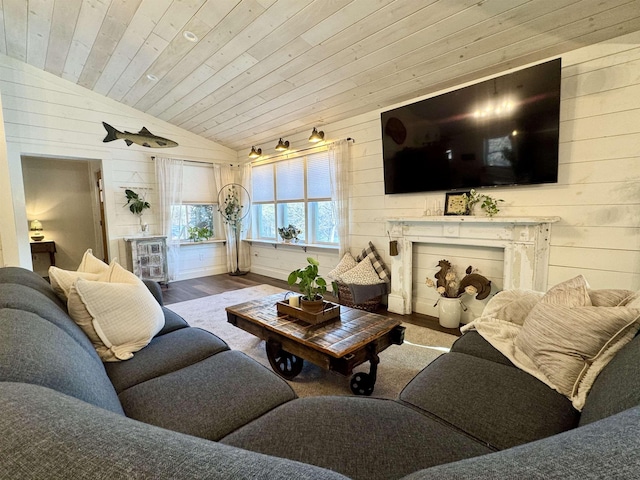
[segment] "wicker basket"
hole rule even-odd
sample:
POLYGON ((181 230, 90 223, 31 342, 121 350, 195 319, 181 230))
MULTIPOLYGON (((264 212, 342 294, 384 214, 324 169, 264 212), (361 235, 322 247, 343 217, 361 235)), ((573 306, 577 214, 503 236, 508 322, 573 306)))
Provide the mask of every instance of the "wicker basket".
POLYGON ((363 310, 371 312, 375 311, 381 306, 382 295, 372 298, 363 303, 357 304, 353 303, 353 297, 350 289, 348 285, 337 281, 338 291, 337 295, 340 303, 345 306, 349 307, 363 310))

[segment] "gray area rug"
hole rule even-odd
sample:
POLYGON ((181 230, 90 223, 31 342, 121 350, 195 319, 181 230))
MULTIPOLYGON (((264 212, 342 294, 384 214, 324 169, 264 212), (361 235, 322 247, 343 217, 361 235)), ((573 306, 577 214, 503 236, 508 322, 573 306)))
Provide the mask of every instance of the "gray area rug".
MULTIPOLYGON (((192 326, 201 328, 211 332, 225 340, 231 349, 239 350, 271 369, 265 350, 265 342, 250 334, 228 323, 225 307, 241 303, 257 297, 280 293, 284 296, 287 291, 265 284, 169 305, 167 307, 183 317, 192 326)), ((416 374, 450 347, 457 337, 445 333, 405 323, 405 344, 391 346, 381 353, 373 396, 396 399, 402 389, 416 374)), ((349 385, 350 378, 322 369, 306 361, 301 373, 289 382, 299 397, 326 395, 352 395, 349 385)), ((353 370, 368 372, 370 364, 366 363, 353 370)))

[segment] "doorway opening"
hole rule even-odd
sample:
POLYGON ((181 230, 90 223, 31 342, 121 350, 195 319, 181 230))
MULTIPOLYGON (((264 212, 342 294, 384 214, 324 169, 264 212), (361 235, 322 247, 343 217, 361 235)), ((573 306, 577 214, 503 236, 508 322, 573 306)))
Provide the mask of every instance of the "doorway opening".
POLYGON ((86 249, 92 249, 94 255, 108 263, 106 243, 107 234, 104 213, 104 196, 102 192, 101 160, 21 156, 27 219, 30 225, 37 219, 40 223, 44 238, 40 240, 31 240, 32 250, 33 271, 47 278, 49 266, 55 261, 55 265, 66 270, 77 270, 86 249), (55 248, 55 258, 39 253, 42 249, 36 243, 50 241, 55 248))

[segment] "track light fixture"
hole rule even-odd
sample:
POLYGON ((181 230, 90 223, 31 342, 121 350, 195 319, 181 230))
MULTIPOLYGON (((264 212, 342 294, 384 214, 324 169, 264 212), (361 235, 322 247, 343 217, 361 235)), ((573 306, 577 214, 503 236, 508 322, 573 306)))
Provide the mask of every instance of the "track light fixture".
POLYGON ((280 138, 278 143, 275 148, 276 151, 285 151, 289 149, 290 143, 289 141, 285 141, 283 142, 282 138, 280 138))
POLYGON ((251 150, 249 154, 249 158, 257 158, 261 156, 262 154, 262 150, 263 149, 259 148, 256 150, 255 146, 252 146, 251 150))
POLYGON ((319 131, 314 127, 311 135, 309 138, 309 142, 314 143, 316 143, 324 140, 324 131, 319 131))

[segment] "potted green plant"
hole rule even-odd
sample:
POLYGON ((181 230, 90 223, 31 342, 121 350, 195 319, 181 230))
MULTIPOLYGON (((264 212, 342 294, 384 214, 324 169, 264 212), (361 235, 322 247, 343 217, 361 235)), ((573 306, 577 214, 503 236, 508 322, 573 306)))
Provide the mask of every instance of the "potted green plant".
POLYGON ((204 240, 208 240, 214 233, 206 226, 196 226, 194 227, 189 227, 188 230, 189 235, 189 239, 195 242, 203 241, 204 240))
POLYGON ((494 198, 488 195, 481 194, 474 189, 473 189, 467 194, 464 195, 469 213, 473 214, 473 210, 476 204, 480 203, 481 207, 485 212, 487 216, 492 217, 500 211, 498 204, 505 201, 503 200, 494 198))
POLYGON ((142 197, 130 189, 125 189, 125 195, 128 202, 123 206, 128 206, 130 211, 135 215, 138 215, 141 229, 143 233, 146 233, 148 226, 147 224, 143 222, 142 217, 144 210, 150 208, 150 204, 142 197))
POLYGON ((291 240, 298 240, 297 236, 302 232, 295 225, 290 224, 286 227, 279 227, 278 230, 279 234, 283 240, 287 243, 291 242, 291 240))
POLYGON ((303 310, 315 313, 322 311, 324 306, 324 295, 327 290, 327 283, 325 279, 318 274, 319 262, 311 257, 307 257, 308 265, 303 269, 296 269, 289 274, 287 282, 290 286, 297 285, 300 291, 303 295, 300 300, 300 305, 303 310))

